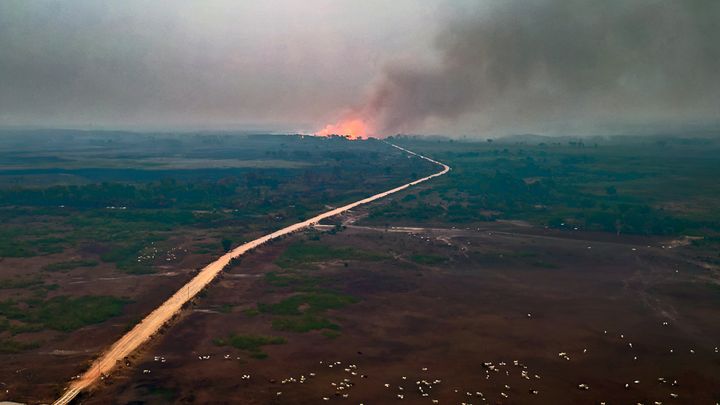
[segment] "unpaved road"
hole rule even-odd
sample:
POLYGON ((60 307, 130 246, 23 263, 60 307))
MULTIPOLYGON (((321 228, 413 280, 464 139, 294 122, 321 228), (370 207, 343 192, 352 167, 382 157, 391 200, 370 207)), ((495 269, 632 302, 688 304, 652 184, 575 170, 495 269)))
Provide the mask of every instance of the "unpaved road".
POLYGON ((364 204, 377 200, 415 185, 445 174, 450 170, 449 166, 396 145, 388 144, 396 148, 441 166, 443 170, 431 175, 335 209, 325 212, 307 220, 289 226, 239 246, 219 258, 202 269, 198 274, 117 341, 91 365, 89 369, 77 379, 73 381, 63 395, 55 401, 54 405, 68 404, 83 390, 88 388, 104 375, 108 374, 115 366, 117 362, 121 361, 135 350, 143 343, 148 340, 190 300, 212 281, 229 263, 233 259, 271 240, 303 229, 313 225, 326 218, 334 216, 364 204))

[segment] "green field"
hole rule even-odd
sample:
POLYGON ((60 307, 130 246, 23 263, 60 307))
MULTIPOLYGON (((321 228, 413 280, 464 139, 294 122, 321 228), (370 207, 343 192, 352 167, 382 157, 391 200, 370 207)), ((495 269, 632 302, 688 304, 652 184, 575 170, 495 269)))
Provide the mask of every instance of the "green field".
MULTIPOLYGON (((125 313, 129 302, 145 303, 154 288, 172 288, 190 273, 189 267, 204 263, 236 245, 326 210, 328 205, 338 206, 435 171, 433 165, 418 158, 411 158, 380 141, 352 142, 345 139, 259 134, 176 134, 57 130, 0 130, 0 255, 0 329, 0 352, 18 353, 38 348, 50 350, 79 329, 118 317, 130 328, 144 313, 125 313), (116 283, 141 283, 129 297, 116 297, 116 283), (178 279, 149 277, 159 272, 178 273, 178 279), (90 297, 83 288, 97 279, 90 297), (50 335, 50 341, 39 340, 29 334, 50 335)), ((325 309, 339 305, 331 294, 320 294, 321 280, 296 271, 322 261, 378 260, 381 256, 349 247, 326 249, 312 243, 293 247, 278 261, 284 271, 266 278, 275 288, 296 287, 313 306, 312 316, 288 315, 293 319, 283 328, 295 330, 314 329, 332 324, 320 316, 325 309)), ((272 308, 276 312, 293 304, 288 301, 272 308)), ((223 307, 221 313, 233 312, 232 306, 223 307)))
POLYGON ((262 346, 274 345, 278 345, 286 343, 286 339, 279 337, 255 335, 247 335, 231 334, 225 338, 218 338, 213 341, 215 345, 222 347, 229 346, 247 353, 252 357, 260 359, 268 357, 266 353, 262 351, 262 346))
POLYGON ((716 203, 720 190, 720 182, 716 181, 720 166, 720 142, 715 138, 654 137, 627 137, 577 139, 542 137, 523 137, 500 139, 492 142, 464 141, 430 141, 419 138, 398 137, 395 141, 407 148, 428 154, 452 166, 452 172, 434 181, 433 186, 412 192, 405 197, 373 210, 368 221, 375 223, 403 220, 412 223, 440 222, 466 224, 502 219, 525 220, 537 225, 572 230, 576 229, 647 235, 717 235, 720 228, 720 209, 716 203))
POLYGON ((308 265, 314 263, 336 260, 383 260, 385 256, 377 253, 365 251, 351 247, 331 247, 318 243, 309 243, 303 242, 290 245, 275 262, 279 266, 283 268, 290 268, 308 265))
POLYGON ((77 297, 57 296, 47 300, 40 300, 32 299, 21 302, 9 300, 0 302, 0 317, 17 322, 11 326, 9 322, 5 324, 11 331, 15 328, 21 327, 39 328, 44 327, 65 332, 72 331, 88 325, 96 324, 122 314, 123 308, 128 302, 127 300, 109 296, 83 296, 77 297))

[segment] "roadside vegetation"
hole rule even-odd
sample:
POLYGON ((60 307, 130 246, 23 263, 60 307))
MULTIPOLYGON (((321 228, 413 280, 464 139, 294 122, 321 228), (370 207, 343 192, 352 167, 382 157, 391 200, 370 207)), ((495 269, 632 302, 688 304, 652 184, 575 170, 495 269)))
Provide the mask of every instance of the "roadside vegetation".
POLYGON ((249 335, 231 334, 224 338, 218 338, 213 341, 215 345, 222 347, 229 346, 245 352, 255 359, 262 359, 268 357, 267 353, 262 351, 262 346, 274 345, 278 345, 286 343, 286 339, 281 337, 256 335, 249 335))
POLYGON ((296 294, 284 299, 279 302, 271 304, 262 303, 258 304, 258 312, 272 315, 272 327, 277 330, 302 333, 317 330, 329 329, 334 330, 340 329, 339 325, 326 318, 325 314, 328 310, 339 309, 351 304, 358 302, 357 298, 351 296, 329 291, 321 291, 296 294))
MULTIPOLYGON (((91 263, 112 263, 121 273, 144 274, 153 272, 158 260, 146 251, 151 243, 163 241, 182 229, 202 230, 217 241, 199 246, 199 253, 216 253, 219 247, 226 252, 249 234, 274 230, 324 210, 328 204, 339 205, 404 182, 434 169, 430 163, 417 159, 396 159, 402 154, 384 144, 374 141, 350 144, 343 138, 326 139, 285 136, 238 136, 222 135, 184 136, 89 132, 77 134, 64 131, 0 131, 3 137, 0 141, 0 220, 4 225, 0 231, 0 257, 34 257, 75 251, 87 245, 94 254, 43 266, 47 272, 62 272, 81 267, 92 267, 91 263), (155 160, 169 153, 183 156, 168 167, 155 160), (218 167, 237 158, 247 162, 274 162, 270 165, 260 164, 218 167), (55 151, 48 155, 46 147, 55 151)), ((309 247, 290 252, 286 260, 288 265, 299 260, 323 260, 325 254, 349 260, 363 254, 349 249, 341 252, 320 252, 309 247)))
POLYGON ((385 260, 388 256, 348 246, 330 246, 322 241, 320 236, 308 230, 306 239, 290 244, 276 260, 279 270, 265 273, 263 282, 268 291, 283 297, 272 301, 258 303, 255 307, 247 308, 242 311, 248 317, 261 316, 268 321, 273 330, 284 332, 303 333, 317 331, 329 339, 339 338, 341 326, 333 312, 360 302, 357 297, 342 292, 335 279, 320 271, 321 265, 333 265, 345 271, 353 271, 352 267, 348 268, 348 261, 357 261, 360 266, 363 262, 385 260))
MULTIPOLYGON (((72 283, 92 281, 94 275, 120 283, 172 268, 185 260, 195 266, 209 259, 198 255, 217 256, 256 235, 267 233, 339 205, 352 201, 435 171, 432 164, 405 155, 383 143, 374 141, 352 143, 342 138, 323 139, 296 136, 205 134, 146 134, 94 131, 24 131, 0 130, 0 247, 0 270, 9 270, 0 280, 0 353, 17 353, 50 344, 29 334, 57 336, 124 315, 122 323, 140 320, 140 314, 123 314, 128 302, 145 300, 141 292, 128 298, 113 297, 107 288, 87 297, 72 283), (178 238, 186 244, 178 247, 178 238)), ((301 331, 337 327, 326 316, 325 311, 346 301, 321 290, 321 280, 301 274, 300 269, 327 260, 377 260, 377 255, 352 248, 325 249, 310 243, 292 248, 281 261, 283 271, 266 279, 273 288, 291 288, 304 295, 313 310, 289 315, 292 302, 270 304, 273 312, 289 311, 283 316, 253 309, 258 315, 267 314, 277 323, 277 329, 301 331)), ((220 312, 233 312, 232 306, 222 306, 220 312)))
POLYGON ((289 246, 275 262, 279 266, 283 268, 291 268, 310 265, 314 263, 336 260, 381 260, 386 258, 384 255, 373 252, 365 251, 352 247, 332 247, 319 243, 300 242, 289 246))
POLYGON ((287 315, 318 314, 330 309, 338 309, 353 303, 357 302, 357 299, 351 296, 339 294, 331 292, 317 292, 315 293, 305 293, 294 295, 279 302, 274 304, 259 304, 258 308, 260 312, 276 315, 287 315))
POLYGON ((485 221, 508 220, 523 220, 537 225, 572 230, 585 230, 644 235, 692 235, 715 236, 720 229, 720 211, 714 202, 720 193, 720 183, 716 182, 717 169, 720 165, 720 141, 714 138, 648 137, 624 137, 577 140, 568 138, 518 137, 490 142, 432 141, 399 136, 394 141, 413 150, 430 155, 452 166, 453 170, 447 175, 436 180, 431 187, 414 191, 403 198, 374 209, 367 221, 373 223, 449 223, 457 226, 485 221))
POLYGON ((100 323, 115 316, 122 314, 123 307, 127 304, 129 300, 108 296, 83 296, 77 297, 58 296, 45 300, 29 299, 21 302, 6 300, 0 302, 0 317, 7 321, 15 321, 11 323, 5 323, 10 333, 25 328, 38 329, 47 328, 65 332, 73 331, 84 326, 100 323))
POLYGON ((58 262, 46 265, 42 267, 42 270, 50 272, 67 272, 73 270, 77 268, 88 267, 93 267, 99 264, 96 260, 70 260, 66 261, 58 262))
POLYGON ((413 262, 424 265, 436 265, 441 264, 447 262, 448 258, 445 256, 433 254, 416 254, 409 257, 413 262))
POLYGON ((28 350, 35 349, 39 347, 39 343, 34 341, 33 342, 29 342, 10 339, 0 339, 0 354, 12 354, 22 352, 28 350))

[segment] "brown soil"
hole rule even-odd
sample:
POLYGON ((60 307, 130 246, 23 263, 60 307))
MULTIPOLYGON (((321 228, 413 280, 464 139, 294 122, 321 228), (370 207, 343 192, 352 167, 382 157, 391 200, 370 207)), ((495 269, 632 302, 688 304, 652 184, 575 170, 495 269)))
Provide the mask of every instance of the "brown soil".
POLYGON ((329 402, 377 404, 396 402, 403 396, 402 403, 500 403, 654 403, 714 403, 720 399, 720 324, 720 289, 709 281, 717 276, 685 259, 683 248, 661 249, 662 241, 604 234, 568 233, 513 227, 508 224, 488 224, 482 228, 404 232, 352 227, 336 235, 323 235, 323 243, 387 253, 391 259, 378 261, 335 261, 303 270, 309 275, 322 278, 321 286, 358 297, 360 302, 325 314, 341 326, 340 336, 326 336, 321 332, 297 333, 273 331, 271 314, 249 315, 245 310, 254 308, 258 302, 272 303, 294 293, 292 288, 269 286, 263 273, 279 270, 272 262, 287 245, 303 235, 257 249, 220 279, 171 325, 98 388, 79 400, 83 403, 172 403, 313 404, 329 402), (214 345, 213 340, 232 333, 284 336, 288 343, 263 347, 269 358, 256 360, 240 350, 214 345), (449 261, 435 265, 418 265, 409 258, 414 254, 445 256, 449 261), (352 386, 339 391, 342 382, 352 386))
MULTIPOLYGON (((91 360, 115 341, 135 322, 156 307, 190 278, 195 269, 215 259, 213 254, 178 254, 177 260, 157 262, 157 273, 142 275, 125 274, 116 270, 113 264, 101 263, 94 267, 82 267, 65 272, 48 272, 41 270, 44 265, 65 261, 91 258, 97 260, 97 256, 82 249, 78 251, 67 251, 62 253, 28 258, 6 258, 0 262, 0 271, 4 278, 42 276, 44 284, 57 284, 57 288, 48 292, 44 300, 59 295, 81 296, 86 295, 109 295, 128 298, 132 302, 125 307, 124 314, 97 325, 91 325, 69 333, 60 332, 47 329, 39 332, 22 333, 12 337, 15 341, 40 342, 39 348, 23 352, 0 355, 0 401, 7 400, 33 403, 52 402, 60 394, 71 378, 87 367, 91 360)), ((0 293, 0 301, 21 299, 31 293, 26 289, 2 289, 0 293)), ((182 237, 175 238, 169 242, 176 246, 191 246, 193 237, 202 236, 189 232, 182 237)))

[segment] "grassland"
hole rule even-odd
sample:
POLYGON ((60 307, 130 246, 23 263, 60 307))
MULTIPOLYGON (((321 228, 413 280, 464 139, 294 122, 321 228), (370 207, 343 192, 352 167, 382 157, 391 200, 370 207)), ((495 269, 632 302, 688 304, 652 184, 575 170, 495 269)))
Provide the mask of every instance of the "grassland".
POLYGON ((87 267, 93 267, 98 265, 98 261, 92 260, 68 260, 70 261, 65 261, 53 263, 43 266, 42 270, 50 272, 67 272, 74 269, 78 268, 87 267))
POLYGON ((264 303, 257 304, 258 313, 272 315, 272 326, 274 330, 302 333, 322 329, 336 330, 340 329, 340 325, 328 319, 325 315, 328 310, 336 310, 358 302, 357 297, 326 290, 317 290, 310 292, 294 294, 278 302, 270 304, 264 303))
POLYGON ((46 300, 38 300, 32 299, 21 302, 8 300, 0 302, 0 316, 7 320, 18 321, 20 325, 12 326, 16 328, 25 326, 35 329, 43 327, 65 332, 72 331, 85 326, 103 322, 122 313, 123 308, 129 301, 109 296, 83 296, 79 297, 57 296, 46 300))
POLYGON ((261 350, 263 346, 274 345, 278 345, 286 343, 286 339, 280 337, 256 335, 249 335, 231 334, 225 338, 219 338, 214 340, 214 344, 221 347, 225 346, 229 346, 247 353, 252 357, 258 359, 266 358, 267 354, 261 350))
POLYGON ((316 314, 321 313, 329 309, 337 309, 353 303, 357 302, 357 299, 351 296, 328 292, 318 292, 316 293, 307 293, 294 295, 279 302, 274 304, 261 304, 257 307, 261 312, 276 315, 300 315, 304 313, 311 313, 316 314))
POLYGON ((426 265, 436 265, 441 264, 447 261, 446 257, 438 255, 426 254, 415 254, 410 257, 411 260, 416 263, 426 265))
MULTIPOLYGON (((0 261, 0 353, 11 353, 0 368, 0 378, 13 395, 0 395, 0 399, 20 399, 29 402, 50 402, 57 393, 57 384, 67 379, 96 354, 92 351, 114 341, 212 259, 236 245, 338 205, 361 198, 435 170, 431 163, 407 157, 380 141, 352 142, 339 138, 327 139, 287 136, 232 134, 146 134, 92 131, 1 131, 0 136, 0 261), (43 360, 41 373, 31 367, 41 367, 36 355, 73 352, 72 358, 43 360), (30 379, 13 373, 31 363, 30 374, 41 377, 30 379)), ((344 261, 372 260, 372 254, 351 248, 321 253, 312 247, 291 252, 270 288, 297 288, 297 293, 320 294, 322 282, 300 274, 299 270, 332 256, 344 261)), ((291 318, 295 331, 315 328, 330 315, 319 309, 308 320, 301 315, 275 315, 258 312, 257 317, 270 326, 275 318, 291 318)), ((224 315, 248 311, 224 304, 216 309, 224 315)))
MULTIPOLYGON (((438 348, 469 341, 464 321, 489 307, 475 321, 478 326, 502 313, 495 334, 517 318, 525 322, 537 296, 514 289, 529 278, 528 291, 546 282, 551 300, 583 289, 597 288, 599 298, 613 293, 615 266, 601 266, 609 256, 594 253, 598 245, 580 255, 565 240, 545 239, 546 251, 535 248, 516 235, 497 238, 485 233, 496 230, 557 233, 583 231, 592 238, 657 237, 702 236, 685 249, 695 262, 717 267, 720 215, 717 206, 720 145, 712 139, 638 138, 584 140, 512 139, 492 142, 432 140, 397 137, 396 143, 450 164, 454 169, 443 177, 367 208, 369 231, 340 225, 322 235, 312 232, 267 246, 263 258, 240 267, 255 277, 225 277, 198 298, 190 317, 194 330, 180 337, 178 360, 198 341, 208 343, 207 352, 233 347, 250 357, 265 358, 264 345, 299 345, 297 354, 331 345, 344 354, 352 341, 358 350, 376 357, 407 349, 408 336, 419 336, 413 347, 422 348, 447 329, 444 320, 453 319, 457 341, 447 338, 438 348), (443 235, 407 235, 390 229, 404 224, 445 228, 443 235), (214 300, 213 289, 238 286, 225 292, 225 300, 214 300), (358 336, 380 330, 371 343, 359 342, 358 336), (600 282, 586 284, 575 278, 588 274, 600 282), (248 330, 257 334, 239 335, 236 330, 248 330), (208 318, 215 329, 204 327, 208 318)), ((7 354, 0 376, 15 396, 1 398, 47 403, 58 391, 57 381, 65 381, 93 356, 89 348, 111 343, 211 259, 235 245, 327 209, 437 170, 382 143, 269 136, 130 134, 44 134, 0 137, 0 352, 7 354), (37 362, 38 355, 76 348, 74 356, 37 362), (14 371, 26 367, 29 374, 16 375, 14 371)), ((686 301, 690 293, 702 295, 703 302, 714 303, 715 288, 660 283, 642 292, 668 300, 686 301)), ((143 389, 156 400, 180 401, 184 387, 167 388, 150 379, 143 389)), ((606 248, 620 263, 636 265, 626 244, 606 248)), ((462 362, 476 347, 467 346, 452 360, 462 362)), ((576 298, 579 321, 583 319, 584 296, 576 298)), ((529 347, 518 339, 510 349, 529 347)), ((563 313, 565 302, 557 302, 556 313, 563 313)), ((550 331, 558 331, 567 325, 559 323, 550 331)))
POLYGON ((470 224, 485 221, 508 220, 524 220, 536 225, 573 230, 578 229, 642 235, 688 235, 715 236, 720 228, 720 210, 715 202, 720 190, 716 177, 720 166, 720 141, 714 138, 644 137, 595 138, 582 140, 563 138, 523 137, 503 139, 492 142, 448 142, 428 141, 418 138, 398 137, 395 141, 408 148, 429 154, 453 167, 452 172, 435 182, 432 189, 420 190, 372 212, 369 219, 371 223, 384 223, 401 220, 411 223, 444 222, 454 224, 470 224))
POLYGON ((290 268, 310 265, 313 263, 323 262, 331 260, 383 260, 385 256, 373 252, 365 251, 351 247, 342 247, 336 248, 330 247, 317 243, 299 243, 291 245, 276 261, 276 264, 283 268, 290 268))

